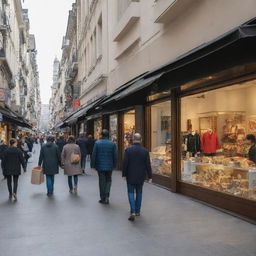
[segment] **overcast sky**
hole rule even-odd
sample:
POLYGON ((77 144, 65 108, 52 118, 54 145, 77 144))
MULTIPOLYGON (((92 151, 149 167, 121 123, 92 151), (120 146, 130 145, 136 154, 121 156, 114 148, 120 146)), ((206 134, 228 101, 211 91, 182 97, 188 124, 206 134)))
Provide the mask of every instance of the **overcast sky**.
POLYGON ((65 34, 68 17, 68 11, 72 8, 72 4, 75 0, 24 0, 23 8, 29 8, 30 28, 30 33, 35 34, 38 53, 38 60, 40 80, 41 95, 42 103, 48 104, 51 94, 50 85, 51 87, 52 81, 53 63, 55 56, 61 59, 61 50, 62 38, 65 34))

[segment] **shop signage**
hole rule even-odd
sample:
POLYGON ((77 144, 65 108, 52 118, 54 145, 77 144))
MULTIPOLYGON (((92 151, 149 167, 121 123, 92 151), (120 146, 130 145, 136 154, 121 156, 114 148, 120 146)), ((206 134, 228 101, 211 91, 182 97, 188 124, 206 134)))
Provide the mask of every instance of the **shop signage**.
POLYGON ((80 107, 80 100, 79 99, 75 99, 74 101, 73 99, 73 108, 76 109, 80 107))
POLYGON ((8 91, 4 88, 0 88, 0 102, 7 102, 8 98, 8 91))

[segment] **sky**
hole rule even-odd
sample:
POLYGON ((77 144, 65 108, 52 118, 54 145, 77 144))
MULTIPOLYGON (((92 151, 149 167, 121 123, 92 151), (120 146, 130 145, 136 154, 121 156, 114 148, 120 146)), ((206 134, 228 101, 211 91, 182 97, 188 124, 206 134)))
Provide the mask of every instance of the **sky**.
POLYGON ((65 35, 68 17, 68 11, 72 8, 72 4, 75 0, 24 0, 23 7, 29 9, 30 29, 30 34, 35 34, 36 40, 36 44, 38 53, 37 60, 39 68, 41 99, 43 104, 48 104, 51 96, 51 91, 53 67, 53 62, 56 55, 60 60, 61 56, 61 52, 62 38, 65 35))

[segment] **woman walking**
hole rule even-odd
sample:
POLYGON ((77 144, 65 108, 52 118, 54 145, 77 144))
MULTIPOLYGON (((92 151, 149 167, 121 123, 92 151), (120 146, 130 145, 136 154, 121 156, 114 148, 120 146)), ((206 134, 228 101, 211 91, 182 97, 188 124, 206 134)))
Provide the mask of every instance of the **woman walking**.
POLYGON ((64 169, 64 174, 68 176, 68 181, 69 189, 70 193, 77 193, 78 179, 78 175, 82 175, 82 171, 80 163, 81 159, 81 154, 79 146, 75 144, 75 140, 74 136, 70 136, 68 139, 67 143, 63 148, 63 150, 61 156, 62 162, 62 166, 64 169), (74 180, 74 184, 73 186, 73 182, 74 180))
POLYGON ((21 173, 21 164, 25 173, 26 171, 26 167, 24 158, 21 150, 17 148, 17 140, 15 139, 11 139, 10 142, 10 146, 4 153, 2 160, 2 164, 3 174, 7 179, 7 183, 9 194, 9 199, 13 199, 15 201, 17 200, 17 196, 18 180, 19 176, 21 173), (13 182, 13 187, 12 185, 13 182))

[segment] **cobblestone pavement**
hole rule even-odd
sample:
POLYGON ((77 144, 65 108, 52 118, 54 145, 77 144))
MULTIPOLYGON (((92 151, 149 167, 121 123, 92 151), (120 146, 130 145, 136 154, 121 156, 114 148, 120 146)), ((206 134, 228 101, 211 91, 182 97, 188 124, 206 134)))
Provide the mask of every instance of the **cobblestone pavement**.
POLYGON ((80 177, 78 196, 70 195, 66 178, 62 171, 56 176, 55 193, 54 198, 47 198, 45 184, 39 186, 30 184, 31 168, 37 164, 39 147, 36 152, 26 174, 21 176, 18 191, 18 201, 14 203, 8 201, 8 195, 5 181, 0 182, 0 256, 84 256, 88 255, 97 256, 163 256, 167 255, 178 256, 256 256, 256 226, 194 201, 181 195, 177 195, 153 185, 145 184, 142 214, 133 224, 127 220, 129 211, 125 184, 119 172, 115 172, 113 176, 113 183, 110 206, 98 204, 98 190, 97 175, 88 169, 88 175, 80 177))

